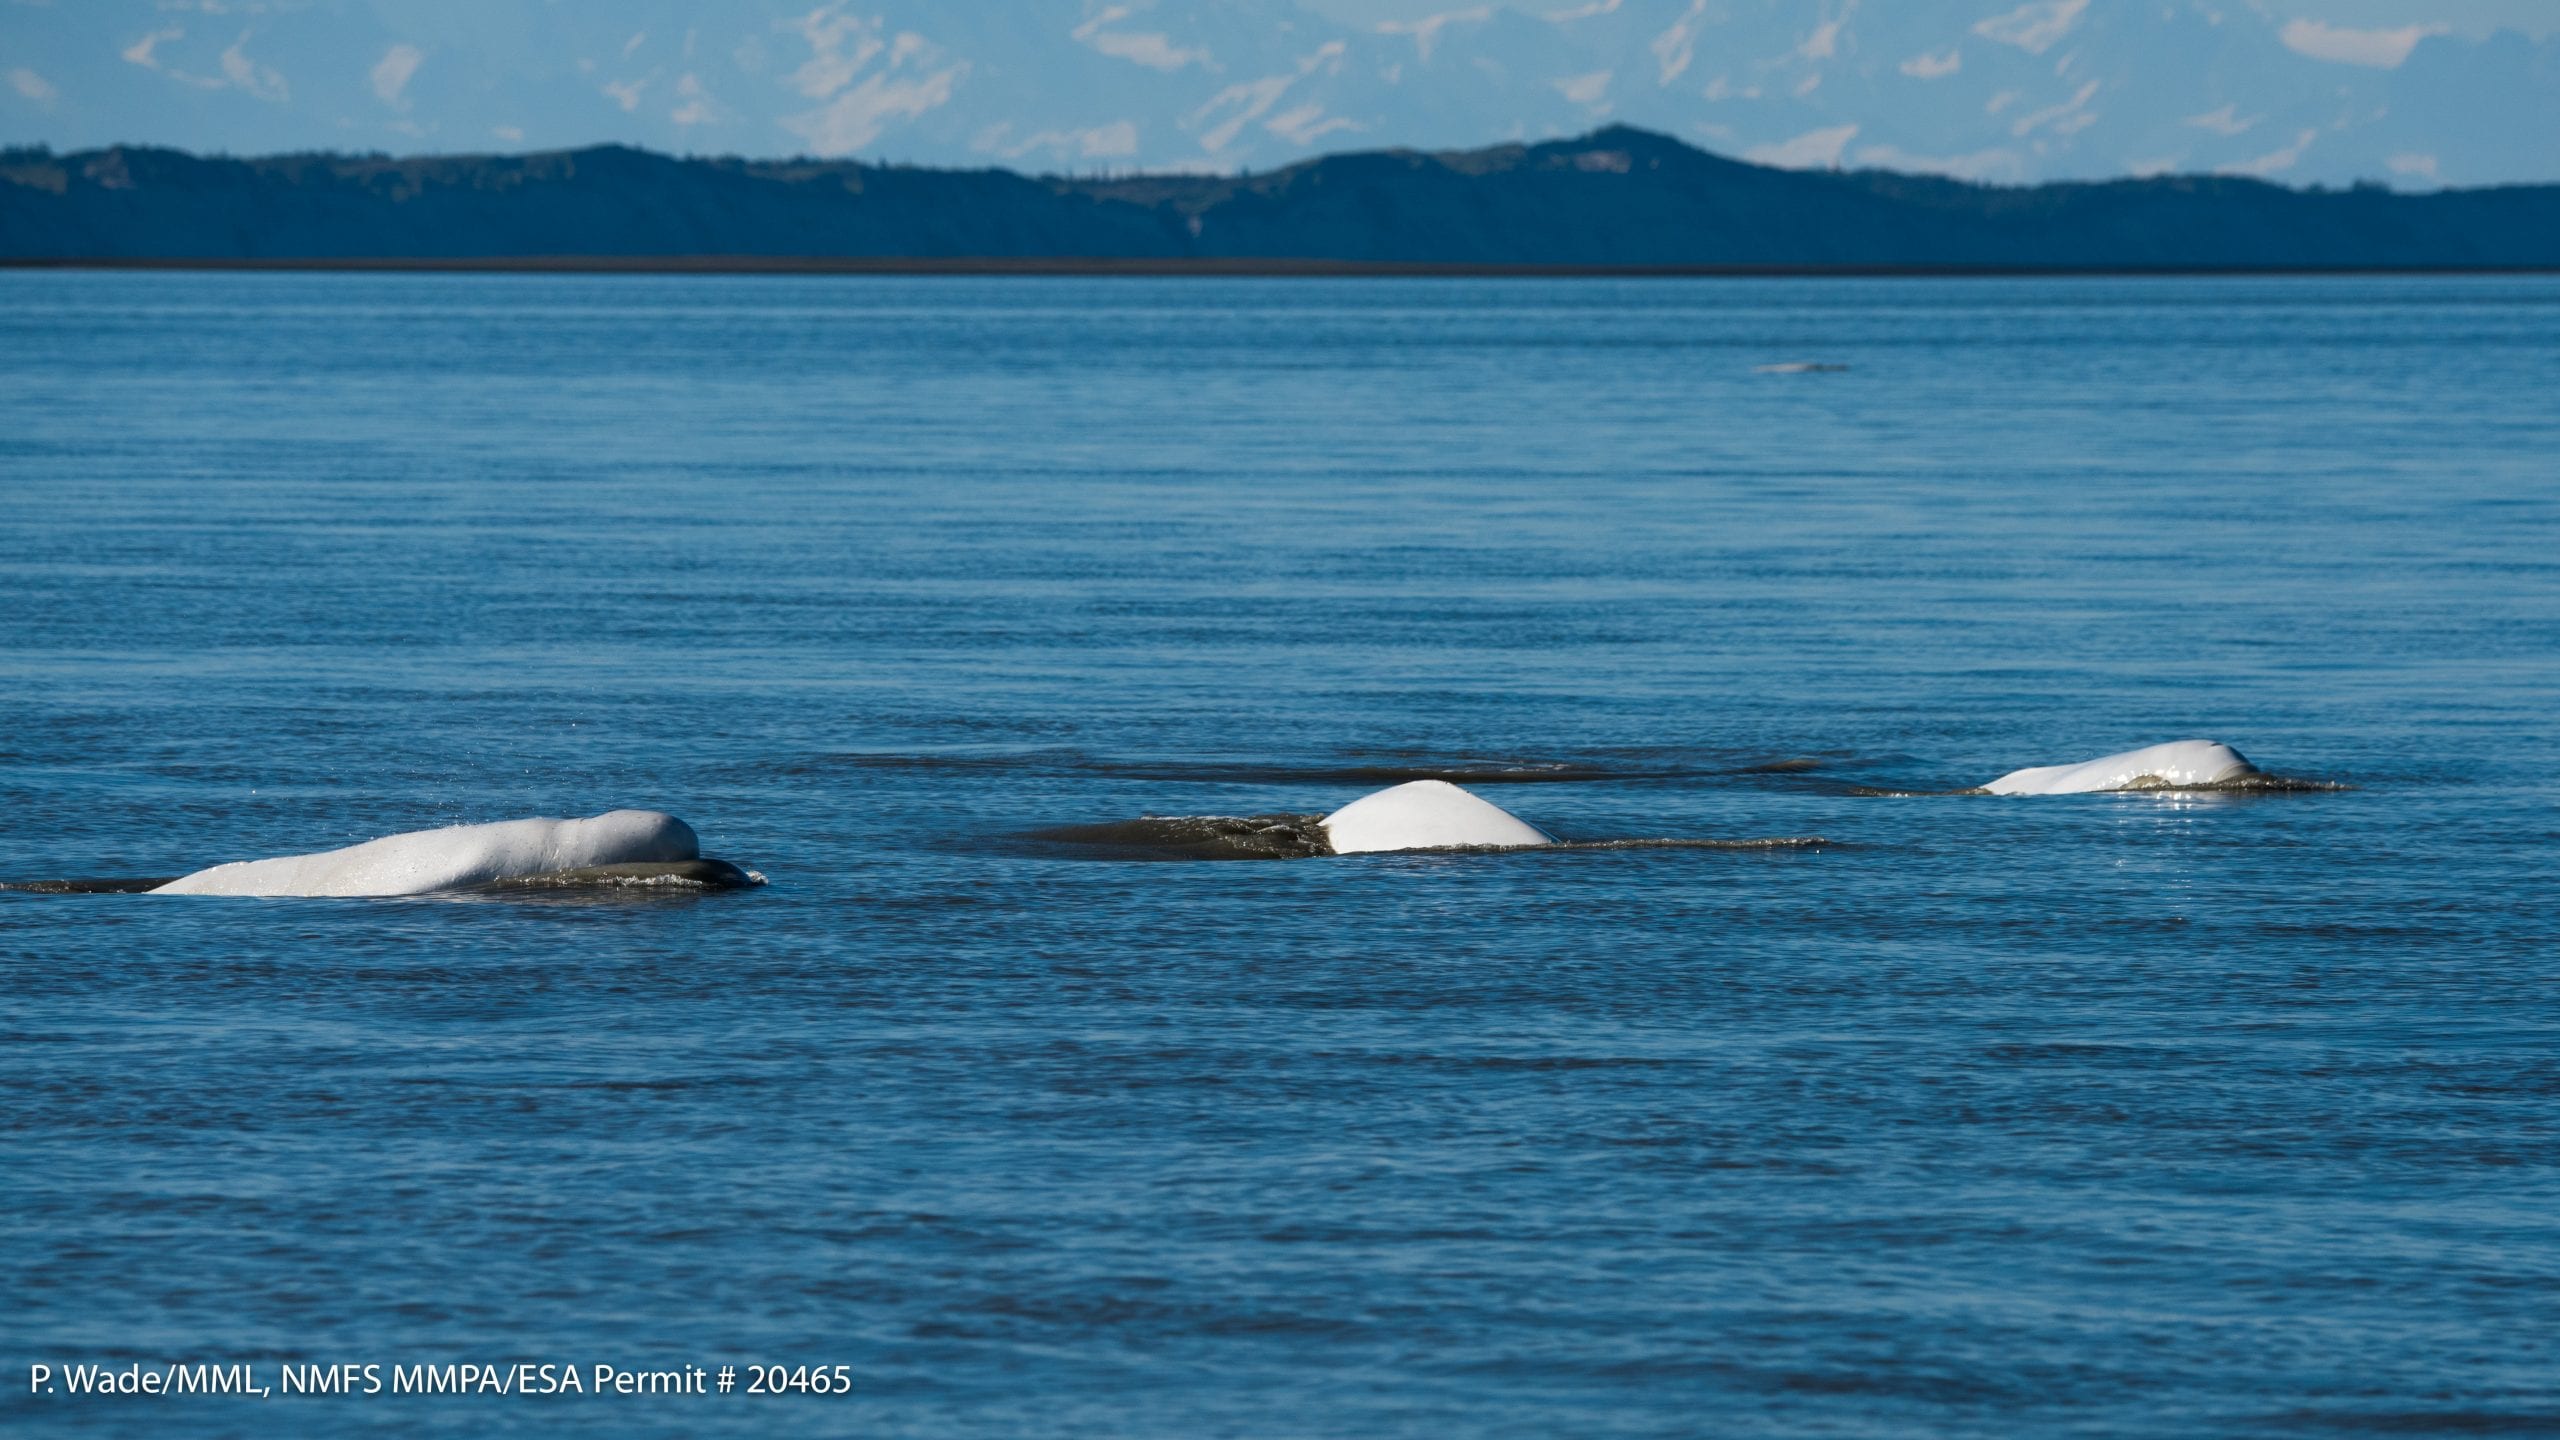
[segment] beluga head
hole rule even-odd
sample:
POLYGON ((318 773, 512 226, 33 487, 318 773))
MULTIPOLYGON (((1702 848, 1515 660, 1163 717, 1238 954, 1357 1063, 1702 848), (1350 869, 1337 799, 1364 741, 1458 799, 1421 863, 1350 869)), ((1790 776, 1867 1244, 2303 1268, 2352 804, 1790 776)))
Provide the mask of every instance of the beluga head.
POLYGON ((1372 793, 1325 816, 1320 825, 1336 855, 1457 847, 1518 848, 1555 844, 1555 839, 1504 810, 1455 785, 1439 780, 1417 780, 1372 793))

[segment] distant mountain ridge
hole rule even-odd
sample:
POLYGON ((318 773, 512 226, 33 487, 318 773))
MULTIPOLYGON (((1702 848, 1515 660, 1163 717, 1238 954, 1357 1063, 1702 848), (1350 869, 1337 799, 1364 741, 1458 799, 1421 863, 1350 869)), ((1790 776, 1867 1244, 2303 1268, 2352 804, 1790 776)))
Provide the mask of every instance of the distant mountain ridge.
POLYGON ((130 146, 66 155, 0 151, 0 259, 25 261, 315 261, 714 257, 824 260, 1315 261, 1351 264, 1590 268, 2560 268, 2560 185, 2400 193, 2378 187, 2296 190, 2246 178, 2186 176, 2004 188, 1886 171, 1797 171, 1733 161, 1642 130, 1616 125, 1577 139, 1446 152, 1374 151, 1330 155, 1259 175, 1169 175, 1092 179, 805 160, 679 159, 619 146, 521 156, 207 158, 130 146))

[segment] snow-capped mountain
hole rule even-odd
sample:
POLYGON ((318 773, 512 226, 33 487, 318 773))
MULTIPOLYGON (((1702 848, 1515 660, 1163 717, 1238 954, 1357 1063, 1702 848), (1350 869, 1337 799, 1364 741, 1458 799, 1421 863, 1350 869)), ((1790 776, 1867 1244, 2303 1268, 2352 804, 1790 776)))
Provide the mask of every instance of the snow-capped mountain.
POLYGON ((2414 186, 2560 179, 2560 40, 2507 32, 2471 39, 2428 26, 2365 30, 2269 14, 2244 0, 1555 0, 1543 11, 1490 2, 1423 18, 1344 24, 1289 0, 420 0, 119 0, 42 4, 0 2, 0 140, 67 147, 136 141, 223 152, 534 150, 616 141, 683 153, 803 154, 1041 170, 1261 170, 1323 152, 1396 146, 1443 148, 1580 133, 1605 122, 1635 123, 1732 155, 1796 167, 1881 167, 2011 181, 2183 171, 2245 173, 2294 182, 2382 179, 2414 186))

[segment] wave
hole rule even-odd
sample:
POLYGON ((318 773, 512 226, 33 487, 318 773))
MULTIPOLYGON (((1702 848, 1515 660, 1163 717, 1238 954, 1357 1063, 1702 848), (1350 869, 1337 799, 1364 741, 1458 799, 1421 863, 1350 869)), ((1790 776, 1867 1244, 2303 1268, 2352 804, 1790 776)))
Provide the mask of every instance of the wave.
POLYGON ((819 773, 842 768, 960 773, 1063 774, 1172 783, 1293 784, 1359 785, 1380 788, 1429 779, 1470 786, 1663 781, 1760 775, 1796 775, 1820 769, 1825 762, 1813 758, 1789 757, 1716 765, 1659 765, 1462 758, 1458 759, 1296 764, 1227 760, 1116 759, 1075 752, 1048 751, 1004 755, 843 753, 814 757, 782 767, 785 774, 819 773))
POLYGON ((1131 820, 1047 828, 1018 837, 1041 845, 1080 848, 1091 858, 1235 860, 1297 859, 1333 854, 1318 814, 1271 814, 1251 816, 1143 817, 1131 820))
POLYGON ((0 881, 0 891, 48 894, 125 894, 144 893, 174 882, 177 877, 153 877, 149 878, 69 878, 16 881, 0 881))
POLYGON ((1564 840, 1540 849, 1570 851, 1680 850, 1753 851, 1800 849, 1848 849, 1842 842, 1816 835, 1743 838, 1734 839, 1678 837, 1638 838, 1580 841, 1564 840))

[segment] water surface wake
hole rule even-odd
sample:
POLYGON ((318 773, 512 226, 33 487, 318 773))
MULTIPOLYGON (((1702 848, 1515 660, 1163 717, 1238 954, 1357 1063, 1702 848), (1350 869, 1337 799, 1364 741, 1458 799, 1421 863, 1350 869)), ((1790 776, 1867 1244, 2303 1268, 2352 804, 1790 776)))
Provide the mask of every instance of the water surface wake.
POLYGON ((786 774, 812 774, 844 769, 929 772, 1073 775, 1186 784, 1357 785, 1382 788, 1426 779, 1471 786, 1622 782, 1659 782, 1761 775, 1795 775, 1820 769, 1826 762, 1814 758, 1788 757, 1714 764, 1607 761, 1531 761, 1483 758, 1417 759, 1333 764, 1278 764, 1245 760, 1199 759, 1121 759, 1075 751, 1037 751, 993 754, 913 754, 850 752, 811 757, 782 767, 786 774))
POLYGON ((1205 816, 1143 817, 1121 821, 1047 828, 1020 836, 1024 841, 1084 851, 1080 858, 1259 860, 1307 858, 1334 854, 1317 814, 1267 814, 1250 816, 1205 816))
POLYGON ((65 878, 18 881, 0 881, 0 891, 49 894, 128 894, 145 893, 173 882, 176 877, 109 878, 65 878))

